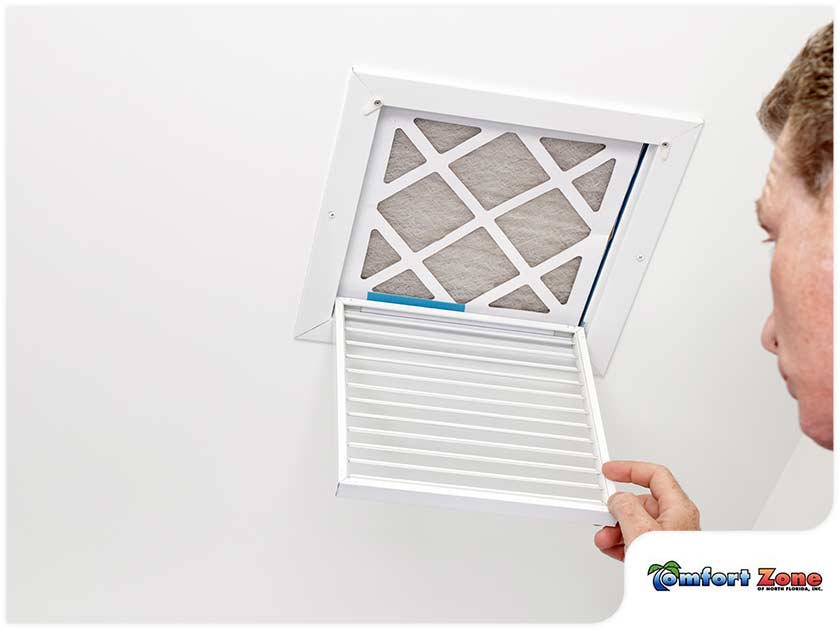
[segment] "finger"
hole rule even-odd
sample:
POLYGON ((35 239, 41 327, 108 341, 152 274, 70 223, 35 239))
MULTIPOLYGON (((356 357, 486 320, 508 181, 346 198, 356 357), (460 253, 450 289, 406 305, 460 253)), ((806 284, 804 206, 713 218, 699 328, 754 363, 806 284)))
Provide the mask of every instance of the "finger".
POLYGON ((641 495, 637 495, 642 502, 643 506, 650 516, 654 519, 658 519, 660 514, 660 510, 658 502, 651 494, 645 494, 641 495))
POLYGON ((625 557, 625 553, 626 549, 624 544, 620 544, 613 547, 601 550, 604 554, 616 560, 623 562, 625 557))
POLYGON ((665 467, 660 465, 646 462, 628 461, 612 461, 604 464, 602 468, 603 473, 608 479, 618 482, 630 482, 650 489, 653 496, 659 503, 660 509, 666 509, 672 505, 689 500, 670 471, 665 467))
POLYGON ((608 498, 608 507, 613 516, 619 521, 625 545, 631 544, 633 540, 643 533, 661 528, 645 509, 642 499, 630 493, 618 492, 608 498))
POLYGON ((619 544, 623 543, 622 533, 620 527, 616 526, 605 526, 596 533, 594 540, 595 544, 599 549, 604 550, 615 546, 619 544))
MULTIPOLYGON (((595 544, 599 549, 603 550, 623 543, 623 538, 621 528, 617 526, 605 526, 596 533, 594 540, 595 544)), ((641 500, 646 512, 654 519, 658 518, 659 512, 658 502, 649 494, 646 495, 638 495, 639 500, 641 500)))

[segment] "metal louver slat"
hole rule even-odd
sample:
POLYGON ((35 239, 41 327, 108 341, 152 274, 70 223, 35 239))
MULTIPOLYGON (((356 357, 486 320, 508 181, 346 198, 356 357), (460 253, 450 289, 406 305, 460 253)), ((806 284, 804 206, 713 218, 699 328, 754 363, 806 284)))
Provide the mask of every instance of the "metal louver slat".
POLYGON ((614 524, 605 502, 615 488, 599 472, 607 455, 583 329, 576 327, 361 300, 339 298, 335 311, 338 373, 339 471, 338 495, 570 519, 596 524, 614 524))

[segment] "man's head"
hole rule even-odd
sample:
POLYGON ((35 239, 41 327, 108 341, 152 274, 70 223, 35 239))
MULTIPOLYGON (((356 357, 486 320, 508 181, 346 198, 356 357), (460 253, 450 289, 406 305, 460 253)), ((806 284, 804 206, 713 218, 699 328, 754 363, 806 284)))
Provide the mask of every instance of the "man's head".
POLYGON ((833 24, 828 24, 810 39, 763 102, 758 113, 759 120, 776 145, 767 180, 757 204, 759 221, 774 247, 770 272, 774 307, 762 332, 762 343, 767 350, 777 355, 779 368, 791 394, 799 403, 800 426, 804 432, 822 446, 833 449, 833 331, 833 24))

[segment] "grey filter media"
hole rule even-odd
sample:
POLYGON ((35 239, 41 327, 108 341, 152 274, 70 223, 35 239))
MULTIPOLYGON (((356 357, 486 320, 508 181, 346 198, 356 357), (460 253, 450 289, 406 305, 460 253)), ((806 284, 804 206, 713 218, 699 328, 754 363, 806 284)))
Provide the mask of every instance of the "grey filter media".
POLYGON ((450 168, 479 202, 485 210, 489 210, 512 198, 517 195, 549 180, 549 177, 516 134, 508 132, 485 144, 450 164, 450 168))
POLYGON ((479 228, 424 260, 426 266, 457 303, 465 303, 517 276, 518 272, 489 234, 485 228, 479 228))
POLYGON ((477 127, 468 126, 425 119, 417 118, 413 121, 438 153, 444 153, 480 133, 481 129, 477 127))
POLYGON ((384 178, 384 183, 389 183, 416 168, 426 162, 425 158, 414 145, 402 129, 397 128, 394 135, 384 178))
POLYGON ((434 296, 412 270, 405 270, 392 278, 374 287, 375 292, 425 299, 432 299, 434 296))
POLYGON ((402 259, 399 255, 384 238, 378 230, 372 230, 370 234, 367 251, 365 257, 361 277, 365 279, 374 275, 402 259))
POLYGON ((603 144, 542 137, 540 142, 558 165, 564 171, 569 170, 583 161, 592 157, 607 147, 603 144))
POLYGON ((490 303, 489 306, 497 308, 503 308, 536 312, 541 313, 548 313, 549 310, 536 294, 531 287, 527 285, 523 285, 510 293, 490 303))
POLYGON ((573 180, 573 184, 587 202, 593 211, 597 212, 600 208, 604 198, 616 161, 615 159, 611 159, 594 169, 573 180))
POLYGON ((581 262, 581 257, 577 257, 542 276, 541 279, 558 300, 561 304, 565 304, 569 299, 581 262))
MULTIPOLYGON (((372 229, 360 275, 364 279, 381 273, 402 260, 389 239, 399 238, 421 258, 409 263, 410 268, 423 264, 455 302, 464 304, 517 277, 520 272, 496 242, 505 236, 530 267, 539 266, 588 237, 591 231, 586 219, 557 187, 545 192, 495 217, 495 231, 484 227, 468 206, 438 172, 432 172, 377 203, 377 210, 398 236, 372 229), (475 221, 475 228, 466 235, 431 254, 423 251, 458 228, 475 221)), ((448 163, 449 168, 486 212, 551 179, 518 134, 506 131, 448 163)), ((543 149, 564 173, 576 167, 571 183, 594 212, 600 211, 617 160, 597 158, 607 147, 601 143, 542 137, 534 151, 543 149)), ((384 183, 398 182, 399 178, 427 163, 430 147, 415 145, 402 128, 395 129, 384 175, 384 183)), ((481 133, 480 127, 416 117, 412 122, 438 154, 444 154, 481 133)), ((569 301, 582 260, 579 255, 541 275, 540 280, 562 305, 569 301)), ((403 270, 372 287, 377 292, 434 300, 434 295, 411 268, 403 270)), ((544 313, 551 311, 531 285, 523 283, 490 303, 490 307, 544 313)))
POLYGON ((500 216, 496 222, 530 266, 534 267, 587 237, 591 230, 560 191, 553 189, 500 216))
POLYGON ((412 250, 416 252, 441 238, 474 218, 472 213, 438 173, 432 173, 382 201, 377 206, 378 211, 412 250))

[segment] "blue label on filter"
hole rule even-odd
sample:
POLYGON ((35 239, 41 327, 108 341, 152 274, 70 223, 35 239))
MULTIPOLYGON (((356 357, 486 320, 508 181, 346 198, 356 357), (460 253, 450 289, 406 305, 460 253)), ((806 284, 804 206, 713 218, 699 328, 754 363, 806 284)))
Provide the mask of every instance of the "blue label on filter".
POLYGON ((368 292, 367 297, 368 301, 374 301, 390 303, 441 309, 444 310, 465 312, 465 305, 410 297, 379 293, 372 292, 368 292))

